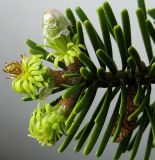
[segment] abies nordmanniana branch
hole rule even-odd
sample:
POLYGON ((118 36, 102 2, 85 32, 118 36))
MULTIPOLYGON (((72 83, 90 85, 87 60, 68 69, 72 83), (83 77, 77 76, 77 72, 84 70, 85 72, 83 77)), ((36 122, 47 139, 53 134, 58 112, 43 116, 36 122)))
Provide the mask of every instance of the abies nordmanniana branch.
POLYGON ((147 66, 141 59, 140 54, 132 43, 132 38, 129 14, 126 9, 121 12, 122 25, 119 25, 117 21, 110 5, 107 1, 97 9, 97 13, 102 33, 102 35, 98 34, 93 25, 82 9, 79 7, 76 8, 76 13, 79 17, 79 21, 77 21, 71 9, 66 9, 66 17, 57 10, 49 10, 44 13, 43 20, 43 44, 38 44, 29 39, 26 40, 31 56, 22 55, 20 61, 13 61, 5 65, 4 72, 11 74, 12 83, 12 87, 16 93, 23 94, 26 96, 21 100, 25 101, 38 100, 38 105, 34 110, 30 118, 29 129, 29 136, 36 139, 42 145, 50 146, 55 144, 62 136, 66 137, 59 149, 59 153, 63 152, 74 138, 78 142, 74 149, 78 153, 84 145, 84 154, 88 155, 93 149, 102 131, 103 133, 96 151, 97 158, 102 155, 111 136, 113 142, 119 143, 118 148, 114 157, 115 160, 119 159, 121 155, 127 151, 131 151, 130 160, 135 159, 143 134, 148 126, 150 130, 144 158, 144 160, 149 159, 152 148, 155 146, 155 103, 150 103, 150 97, 152 92, 151 87, 155 82, 155 58, 153 54, 152 46, 155 42, 155 31, 154 24, 148 17, 155 19, 155 9, 151 9, 147 12, 145 5, 144 0, 138 0, 138 8, 136 12, 138 22, 149 63, 147 66), (105 93, 95 108, 94 113, 90 117, 86 124, 81 125, 91 106, 99 88, 106 88, 105 93), (91 58, 91 54, 85 43, 85 38, 82 30, 85 29, 100 65, 98 69, 91 58), (111 39, 115 40, 118 47, 122 64, 120 70, 117 66, 113 54, 111 39), (118 98, 112 114, 109 113, 110 118, 106 129, 104 125, 111 103, 116 96, 118 98), (52 102, 47 103, 46 98, 50 95, 61 91, 62 95, 52 102), (53 68, 44 65, 42 61, 47 61, 54 64, 53 68))

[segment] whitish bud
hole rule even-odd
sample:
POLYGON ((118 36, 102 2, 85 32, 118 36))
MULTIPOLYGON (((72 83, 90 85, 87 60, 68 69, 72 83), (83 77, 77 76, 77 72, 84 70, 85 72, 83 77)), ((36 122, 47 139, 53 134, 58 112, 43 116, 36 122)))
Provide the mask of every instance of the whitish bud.
POLYGON ((65 35, 66 37, 69 33, 69 30, 66 28, 68 27, 70 23, 69 22, 64 15, 60 12, 54 9, 50 9, 48 10, 44 13, 43 20, 43 35, 45 39, 48 38, 52 39, 52 40, 57 38, 61 36, 59 35, 65 35))

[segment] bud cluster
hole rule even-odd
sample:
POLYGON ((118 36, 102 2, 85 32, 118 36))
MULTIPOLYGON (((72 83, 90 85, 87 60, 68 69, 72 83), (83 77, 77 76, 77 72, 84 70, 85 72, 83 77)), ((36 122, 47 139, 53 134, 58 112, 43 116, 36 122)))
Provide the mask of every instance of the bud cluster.
POLYGON ((65 117, 63 106, 59 105, 57 105, 53 107, 48 104, 45 103, 41 109, 40 105, 39 103, 36 109, 35 108, 30 119, 29 130, 29 136, 38 140, 38 142, 44 145, 50 146, 56 143, 59 138, 60 138, 62 134, 65 134, 65 125, 66 115, 65 117))

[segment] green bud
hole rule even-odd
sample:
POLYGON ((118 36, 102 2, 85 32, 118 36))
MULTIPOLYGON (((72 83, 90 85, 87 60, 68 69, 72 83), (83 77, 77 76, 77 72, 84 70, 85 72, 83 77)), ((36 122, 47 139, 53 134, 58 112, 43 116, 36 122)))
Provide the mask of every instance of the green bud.
POLYGON ((30 119, 29 128, 29 136, 36 139, 42 145, 50 146, 54 144, 58 141, 62 134, 65 134, 65 125, 66 117, 64 108, 60 105, 57 105, 53 107, 48 104, 44 104, 42 108, 40 108, 40 104, 37 105, 39 106, 35 109, 34 110, 30 119))
MULTIPOLYGON (((81 44, 77 44, 76 42, 70 42, 63 48, 65 48, 64 51, 61 47, 64 45, 61 46, 57 45, 57 44, 56 42, 57 48, 58 49, 55 53, 55 51, 48 54, 47 59, 52 56, 56 57, 55 58, 54 62, 54 66, 57 68, 58 67, 58 63, 61 61, 64 61, 65 65, 68 66, 71 64, 72 64, 76 61, 74 61, 82 51, 81 50, 81 49, 86 50, 85 46, 81 44)), ((61 39, 58 40, 61 41, 61 39)))
POLYGON ((42 59, 40 55, 36 55, 34 56, 26 57, 24 56, 21 61, 20 64, 20 66, 21 72, 17 75, 12 78, 14 78, 12 82, 12 87, 15 91, 16 92, 22 94, 22 93, 27 94, 33 96, 35 96, 45 85, 46 83, 46 88, 49 83, 50 85, 50 79, 47 75, 47 67, 42 65, 42 59))

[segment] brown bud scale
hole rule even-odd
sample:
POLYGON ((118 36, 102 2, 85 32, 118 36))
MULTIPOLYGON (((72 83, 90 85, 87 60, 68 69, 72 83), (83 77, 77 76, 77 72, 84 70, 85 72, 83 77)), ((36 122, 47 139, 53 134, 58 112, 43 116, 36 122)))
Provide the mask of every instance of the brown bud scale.
MULTIPOLYGON (((127 90, 128 94, 127 101, 127 105, 125 117, 123 121, 123 123, 121 129, 120 135, 118 137, 116 141, 118 143, 122 142, 124 139, 124 138, 128 137, 131 132, 132 132, 136 125, 136 119, 131 121, 129 121, 127 120, 128 116, 132 114, 137 108, 138 107, 134 104, 133 100, 136 94, 137 89, 136 85, 130 85, 127 90)), ((117 125, 118 122, 116 122, 115 126, 112 132, 112 137, 116 129, 117 125)))
POLYGON ((21 63, 20 65, 20 63, 16 61, 11 61, 13 62, 9 62, 5 64, 5 68, 2 70, 5 72, 11 74, 12 77, 16 77, 22 73, 21 63))
POLYGON ((73 107, 75 104, 77 100, 78 95, 77 97, 77 95, 74 95, 69 98, 67 99, 61 99, 59 102, 59 104, 65 107, 65 112, 68 117, 71 112, 73 108, 73 107))

